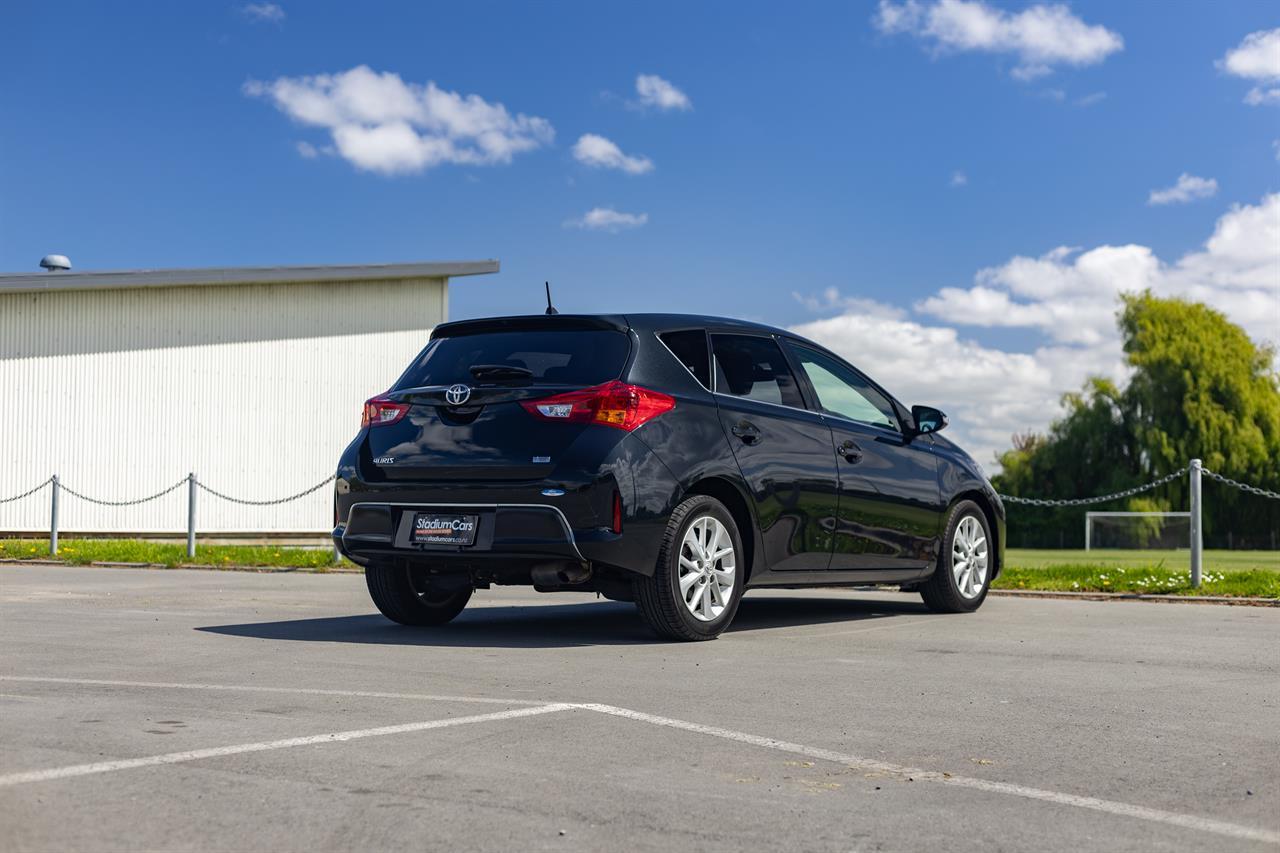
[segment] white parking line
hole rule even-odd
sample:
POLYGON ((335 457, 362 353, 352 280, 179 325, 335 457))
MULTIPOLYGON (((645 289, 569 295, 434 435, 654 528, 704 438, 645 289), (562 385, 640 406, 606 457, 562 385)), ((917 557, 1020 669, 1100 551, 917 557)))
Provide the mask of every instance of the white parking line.
POLYGON ((535 705, 493 713, 207 749, 25 772, 0 776, 0 787, 149 766, 180 763, 214 757, 420 731, 574 710, 584 710, 727 740, 880 773, 1091 810, 1242 839, 1280 845, 1280 833, 1212 819, 1097 798, 921 769, 723 728, 597 703, 533 703, 523 700, 273 687, 122 681, 42 677, 0 676, 0 681, 154 688, 260 692, 535 705))
POLYGON ((861 770, 876 771, 921 781, 928 781, 1031 799, 1172 825, 1240 839, 1280 844, 1280 833, 1191 815, 1172 812, 1114 801, 914 768, 712 726, 659 716, 608 705, 586 704, 578 707, 649 724, 682 730, 845 765, 861 770))
POLYGON ((427 701, 511 705, 543 705, 544 701, 532 700, 426 694, 277 687, 272 686, 153 682, 113 680, 0 675, 0 682, 13 682, 63 684, 93 686, 245 692, 276 693, 346 697, 399 699, 427 701))
POLYGON ((443 719, 277 740, 178 752, 139 758, 100 762, 9 774, 0 777, 0 787, 75 777, 135 768, 189 762, 203 759, 301 746, 346 741, 539 715, 569 710, 576 706, 565 704, 548 704, 534 707, 514 709, 488 714, 443 719))

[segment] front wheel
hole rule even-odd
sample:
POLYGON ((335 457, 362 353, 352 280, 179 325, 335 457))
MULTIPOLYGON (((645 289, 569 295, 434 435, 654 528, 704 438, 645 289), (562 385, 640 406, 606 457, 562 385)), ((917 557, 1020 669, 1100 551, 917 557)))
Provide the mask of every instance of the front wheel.
POLYGON ((366 583, 373 602, 384 616, 399 624, 413 626, 433 626, 445 624, 453 619, 464 609, 472 594, 471 586, 443 588, 433 588, 427 581, 426 572, 403 566, 374 566, 367 567, 365 573, 366 583))
POLYGON ((955 613, 975 611, 983 602, 987 594, 994 567, 993 542, 985 512, 973 501, 962 501, 953 508, 948 518, 947 530, 934 574, 919 588, 926 607, 936 612, 955 613))
POLYGON ((690 641, 715 639, 733 619, 742 594, 746 568, 740 534, 730 513, 717 499, 699 494, 682 502, 671 515, 652 577, 637 578, 634 583, 636 604, 644 620, 656 633, 666 638, 690 641))

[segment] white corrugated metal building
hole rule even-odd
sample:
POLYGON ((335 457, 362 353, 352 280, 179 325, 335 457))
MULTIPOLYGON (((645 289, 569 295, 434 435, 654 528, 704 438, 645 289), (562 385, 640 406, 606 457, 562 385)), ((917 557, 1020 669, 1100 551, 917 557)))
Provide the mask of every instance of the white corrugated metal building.
MULTIPOLYGON (((118 501, 152 495, 193 472, 210 488, 244 499, 272 499, 300 492, 332 473, 339 453, 357 432, 362 401, 388 388, 426 342, 432 328, 447 318, 449 278, 499 271, 497 260, 376 265, 0 274, 0 498, 10 497, 56 474, 65 486, 90 497, 118 501)), ((200 533, 308 533, 331 529, 331 489, 324 488, 302 500, 271 507, 241 506, 198 492, 196 519, 200 533)), ((61 492, 58 527, 65 532, 178 532, 186 529, 187 496, 185 486, 157 500, 132 507, 102 507, 61 492)), ((34 497, 0 505, 0 533, 49 530, 49 489, 34 497)))

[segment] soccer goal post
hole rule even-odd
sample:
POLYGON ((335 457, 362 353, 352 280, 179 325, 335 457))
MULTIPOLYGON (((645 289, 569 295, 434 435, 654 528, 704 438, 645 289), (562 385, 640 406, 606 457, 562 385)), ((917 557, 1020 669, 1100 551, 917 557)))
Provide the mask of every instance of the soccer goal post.
POLYGON ((1190 547, 1192 537, 1191 512, 1090 511, 1086 513, 1085 551, 1100 548, 1141 549, 1174 549, 1190 547))

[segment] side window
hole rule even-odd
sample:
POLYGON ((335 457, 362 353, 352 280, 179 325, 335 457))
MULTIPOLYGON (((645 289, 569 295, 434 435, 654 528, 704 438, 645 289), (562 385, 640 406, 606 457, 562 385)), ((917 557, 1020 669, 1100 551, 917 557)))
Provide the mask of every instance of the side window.
POLYGON ((772 338, 740 335, 717 335, 711 335, 715 376, 715 388, 716 392, 767 402, 802 408, 803 404, 796 382, 778 345, 772 338))
POLYGON ((704 387, 710 389, 711 383, 706 334, 701 330, 686 330, 663 333, 659 335, 660 340, 697 379, 704 387))
POLYGON ((805 347, 788 343, 817 394, 819 404, 823 410, 855 421, 898 430, 899 426, 893 407, 887 398, 863 377, 827 355, 805 347))

